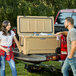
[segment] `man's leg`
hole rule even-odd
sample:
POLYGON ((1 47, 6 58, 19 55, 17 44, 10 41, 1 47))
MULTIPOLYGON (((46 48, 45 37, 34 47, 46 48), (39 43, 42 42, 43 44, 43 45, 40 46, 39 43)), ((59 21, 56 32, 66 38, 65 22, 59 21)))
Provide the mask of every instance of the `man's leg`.
POLYGON ((65 60, 61 70, 63 75, 64 76, 69 76, 69 72, 68 71, 70 67, 67 57, 66 60, 65 60))
POLYGON ((74 56, 72 59, 68 59, 69 61, 69 63, 70 65, 74 76, 76 76, 76 58, 74 56))
POLYGON ((15 64, 14 60, 10 59, 10 61, 8 61, 9 64, 11 68, 12 74, 13 76, 17 76, 17 74, 15 64))

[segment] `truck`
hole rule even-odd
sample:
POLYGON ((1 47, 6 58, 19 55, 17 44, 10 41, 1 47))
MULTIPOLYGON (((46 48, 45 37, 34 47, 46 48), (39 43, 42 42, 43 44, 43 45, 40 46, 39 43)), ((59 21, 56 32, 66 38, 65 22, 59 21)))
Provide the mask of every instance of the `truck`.
MULTIPOLYGON (((41 16, 18 16, 17 19, 17 32, 19 36, 19 41, 22 48, 22 50, 19 50, 19 53, 23 54, 25 56, 30 55, 29 57, 32 55, 34 55, 38 57, 39 54, 39 58, 41 55, 43 59, 44 56, 46 58, 43 60, 53 60, 54 57, 54 60, 57 56, 58 58, 57 54, 57 50, 59 50, 60 46, 60 40, 57 40, 55 35, 54 34, 54 19, 53 17, 41 16)), ((21 56, 19 57, 15 57, 17 58, 21 58, 21 56)), ((40 57, 39 59, 41 59, 40 57)))
MULTIPOLYGON (((39 63, 37 64, 39 64, 44 61, 64 61, 67 56, 67 37, 63 35, 61 35, 59 40, 57 40, 57 38, 54 34, 61 31, 68 31, 64 26, 64 21, 66 17, 72 17, 74 19, 74 23, 76 19, 75 20, 76 13, 76 9, 62 9, 64 10, 60 10, 57 15, 54 22, 54 18, 53 17, 41 16, 18 16, 17 19, 17 32, 19 36, 19 41, 21 45, 22 49, 23 50, 18 50, 18 48, 15 52, 14 50, 15 56, 15 58, 22 60, 26 62, 33 63, 35 67, 38 65, 35 66, 35 64, 39 63)), ((26 69, 28 66, 26 63, 25 65, 26 69)), ((16 44, 12 45, 15 46, 15 45, 16 44)), ((75 23, 74 24, 75 26, 75 23)))
MULTIPOLYGON (((47 64, 46 66, 45 64, 45 66, 40 64, 41 62, 53 60, 57 60, 59 59, 60 51, 59 52, 60 48, 60 39, 57 39, 57 38, 54 33, 54 17, 52 16, 49 17, 45 16, 18 16, 17 18, 17 32, 19 37, 19 41, 21 48, 21 50, 19 50, 15 48, 14 47, 15 58, 21 60, 25 61, 26 62, 28 62, 28 65, 27 63, 25 64, 25 68, 29 69, 28 68, 32 69, 31 68, 32 66, 30 63, 33 64, 33 66, 35 69, 37 68, 38 70, 38 66, 44 66, 46 69, 47 64), (30 66, 31 66, 31 67, 28 67, 30 66)), ((49 66, 47 67, 48 69, 49 67, 49 66)), ((53 68, 52 65, 51 68, 53 68)), ((15 31, 16 31, 16 30, 12 30, 15 31)))
POLYGON ((64 9, 60 10, 57 14, 54 22, 55 32, 56 33, 57 32, 64 31, 68 31, 64 26, 64 22, 66 17, 72 17, 74 20, 74 26, 76 29, 76 9, 64 9))
MULTIPOLYGON (((74 28, 76 28, 76 9, 63 9, 58 12, 54 22, 55 33, 63 31, 68 31, 64 26, 64 22, 66 17, 72 17, 74 20, 74 28)), ((61 36, 61 51, 60 49, 61 53, 61 59, 62 61, 64 58, 64 61, 67 55, 67 39, 66 38, 68 37, 64 36, 61 36)))

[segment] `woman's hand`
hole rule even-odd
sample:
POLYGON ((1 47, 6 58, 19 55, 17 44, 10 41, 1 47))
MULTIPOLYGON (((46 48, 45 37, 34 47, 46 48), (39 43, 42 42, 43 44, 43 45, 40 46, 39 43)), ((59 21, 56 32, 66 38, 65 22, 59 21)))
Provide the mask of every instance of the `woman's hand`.
POLYGON ((6 55, 9 55, 9 49, 5 49, 6 55))
POLYGON ((5 49, 6 54, 8 51, 8 49, 5 49))

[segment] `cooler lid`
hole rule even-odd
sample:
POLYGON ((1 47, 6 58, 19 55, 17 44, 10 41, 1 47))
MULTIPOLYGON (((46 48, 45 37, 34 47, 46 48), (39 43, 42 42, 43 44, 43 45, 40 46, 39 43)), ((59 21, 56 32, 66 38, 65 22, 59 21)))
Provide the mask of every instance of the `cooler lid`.
POLYGON ((21 34, 25 35, 30 36, 28 35, 35 33, 33 32, 40 33, 49 33, 54 34, 54 18, 53 17, 41 16, 17 16, 17 32, 20 36, 21 34))

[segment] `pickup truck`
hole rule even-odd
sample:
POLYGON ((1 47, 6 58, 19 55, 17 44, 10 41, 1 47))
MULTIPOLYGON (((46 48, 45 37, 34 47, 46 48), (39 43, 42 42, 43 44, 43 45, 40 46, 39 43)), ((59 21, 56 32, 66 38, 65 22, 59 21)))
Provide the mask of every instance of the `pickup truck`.
POLYGON ((76 9, 63 9, 58 12, 54 22, 55 32, 55 33, 61 31, 67 31, 67 30, 64 26, 64 21, 66 17, 72 17, 74 20, 74 26, 76 29, 76 9))

